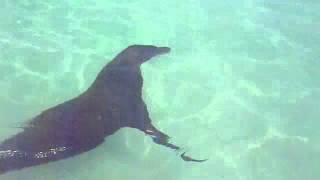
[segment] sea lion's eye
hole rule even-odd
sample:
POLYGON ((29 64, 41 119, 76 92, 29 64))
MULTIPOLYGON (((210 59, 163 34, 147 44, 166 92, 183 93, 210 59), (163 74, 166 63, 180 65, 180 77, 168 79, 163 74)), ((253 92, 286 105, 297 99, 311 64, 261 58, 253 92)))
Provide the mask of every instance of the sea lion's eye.
POLYGON ((111 110, 112 112, 116 112, 120 110, 119 109, 114 103, 112 106, 111 104, 111 110))

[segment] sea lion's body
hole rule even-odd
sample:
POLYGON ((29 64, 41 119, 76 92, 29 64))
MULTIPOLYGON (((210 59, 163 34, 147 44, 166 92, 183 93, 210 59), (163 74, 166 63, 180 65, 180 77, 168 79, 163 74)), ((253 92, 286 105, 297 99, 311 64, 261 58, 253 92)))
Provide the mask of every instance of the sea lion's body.
POLYGON ((180 148, 168 142, 168 136, 156 129, 152 124, 148 114, 147 108, 141 96, 143 80, 141 75, 140 66, 142 63, 159 54, 167 53, 171 49, 164 47, 160 48, 152 46, 143 46, 135 45, 127 48, 118 55, 107 65, 103 69, 99 74, 93 84, 83 93, 77 97, 44 111, 30 121, 23 131, 12 137, 11 137, 0 144, 0 174, 9 171, 42 164, 70 157, 90 150, 103 143, 106 137, 114 133, 122 127, 130 127, 138 129, 151 136, 156 143, 164 145, 174 149, 180 148))

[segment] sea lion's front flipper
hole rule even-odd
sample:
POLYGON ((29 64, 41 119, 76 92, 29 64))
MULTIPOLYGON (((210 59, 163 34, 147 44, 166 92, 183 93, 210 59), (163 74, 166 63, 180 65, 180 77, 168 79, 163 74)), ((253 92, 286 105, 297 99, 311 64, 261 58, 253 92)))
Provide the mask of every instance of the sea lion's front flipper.
POLYGON ((144 132, 150 136, 151 136, 154 142, 160 145, 162 145, 168 147, 172 149, 177 150, 181 149, 180 147, 169 142, 170 137, 164 133, 157 129, 152 125, 150 125, 144 132))
MULTIPOLYGON (((150 125, 144 132, 150 136, 151 136, 154 142, 160 145, 162 145, 170 148, 176 150, 181 150, 181 148, 180 147, 169 142, 170 137, 164 133, 157 129, 152 125, 150 125)), ((196 159, 192 157, 186 155, 186 152, 183 152, 180 156, 184 161, 195 162, 203 162, 209 160, 207 159, 196 159)))

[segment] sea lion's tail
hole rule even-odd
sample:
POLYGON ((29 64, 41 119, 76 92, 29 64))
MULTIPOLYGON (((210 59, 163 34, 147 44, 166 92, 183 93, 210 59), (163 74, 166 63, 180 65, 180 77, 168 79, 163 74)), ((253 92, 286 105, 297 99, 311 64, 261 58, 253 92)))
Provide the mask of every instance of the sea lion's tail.
POLYGON ((0 175, 1 175, 7 172, 7 166, 8 168, 7 163, 7 159, 10 155, 9 151, 3 150, 0 148, 0 175))
POLYGON ((2 143, 0 146, 0 175, 1 175, 7 172, 12 170, 17 169, 19 162, 19 156, 17 156, 20 152, 15 150, 11 150, 7 148, 4 147, 2 143))

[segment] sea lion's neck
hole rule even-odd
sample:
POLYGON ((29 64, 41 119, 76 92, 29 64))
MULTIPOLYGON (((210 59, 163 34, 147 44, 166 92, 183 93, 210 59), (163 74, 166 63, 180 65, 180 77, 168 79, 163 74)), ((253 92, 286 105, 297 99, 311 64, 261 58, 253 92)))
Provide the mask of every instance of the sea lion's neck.
POLYGON ((131 56, 126 56, 119 54, 121 55, 119 55, 106 66, 110 66, 117 67, 136 68, 140 68, 141 64, 140 61, 142 61, 134 58, 129 57, 131 56))
POLYGON ((125 90, 127 86, 128 87, 137 90, 141 89, 142 85, 142 78, 141 73, 140 66, 133 66, 128 64, 118 63, 112 61, 103 68, 96 78, 92 85, 89 89, 95 91, 105 89, 103 90, 115 88, 120 89, 113 92, 116 92, 120 90, 125 90))
MULTIPOLYGON (((124 77, 130 77, 138 75, 141 75, 140 65, 131 65, 130 63, 122 62, 112 61, 103 68, 102 70, 98 75, 96 79, 98 79, 97 80, 101 78, 104 79, 110 78, 111 75, 111 78, 124 77)), ((114 80, 116 80, 115 78, 114 80)))

